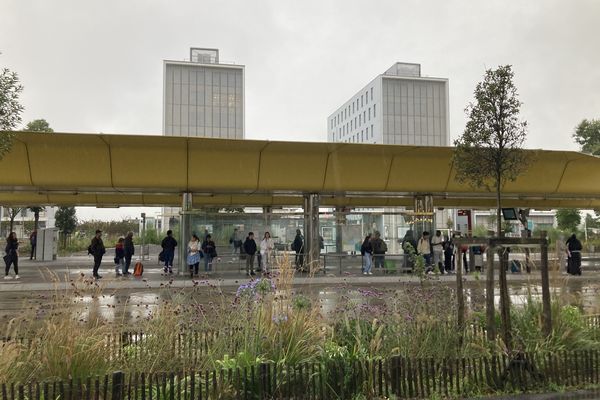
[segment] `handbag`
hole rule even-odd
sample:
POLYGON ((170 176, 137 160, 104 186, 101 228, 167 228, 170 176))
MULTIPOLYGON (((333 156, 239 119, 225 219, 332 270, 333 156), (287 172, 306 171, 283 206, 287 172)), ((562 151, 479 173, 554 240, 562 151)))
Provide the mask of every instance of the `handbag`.
POLYGON ((7 267, 9 266, 12 260, 12 257, 8 254, 6 254, 3 258, 5 263, 7 267))

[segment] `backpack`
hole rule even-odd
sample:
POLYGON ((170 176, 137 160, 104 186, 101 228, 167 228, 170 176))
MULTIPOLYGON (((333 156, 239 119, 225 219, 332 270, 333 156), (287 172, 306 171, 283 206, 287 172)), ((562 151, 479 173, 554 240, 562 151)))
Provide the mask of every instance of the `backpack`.
POLYGON ((89 255, 93 254, 92 247, 92 245, 90 244, 87 249, 87 251, 88 255, 89 255))
POLYGON ((133 275, 136 277, 141 277, 143 273, 144 268, 142 263, 139 261, 137 261, 134 267, 134 270, 133 275))

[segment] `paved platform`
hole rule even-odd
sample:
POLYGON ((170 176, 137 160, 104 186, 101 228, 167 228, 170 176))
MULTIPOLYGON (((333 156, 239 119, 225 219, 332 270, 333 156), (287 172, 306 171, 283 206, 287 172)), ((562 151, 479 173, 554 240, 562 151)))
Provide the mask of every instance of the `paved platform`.
MULTIPOLYGON (((111 257, 106 256, 100 269, 100 274, 104 277, 97 283, 107 289, 155 289, 168 286, 175 288, 190 288, 201 283, 210 283, 224 287, 236 287, 250 278, 245 273, 243 260, 232 259, 215 263, 215 272, 203 273, 201 264, 200 276, 191 279, 188 271, 180 275, 175 267, 173 275, 165 274, 155 258, 144 261, 144 275, 140 278, 132 277, 116 277, 111 257)), ((91 276, 93 261, 92 256, 80 256, 61 257, 57 261, 43 262, 31 261, 27 259, 19 259, 20 280, 0 280, 0 292, 19 291, 46 291, 71 287, 74 282, 93 281, 91 276)), ((356 261, 346 263, 340 275, 338 268, 330 268, 313 276, 305 274, 296 274, 293 285, 316 285, 323 286, 344 284, 359 285, 370 285, 404 283, 418 283, 420 278, 411 274, 386 274, 384 270, 373 270, 374 275, 362 276, 360 269, 360 257, 356 261)), ((600 272, 593 270, 588 271, 584 270, 584 275, 580 277, 569 276, 562 271, 551 273, 551 279, 568 279, 580 283, 600 281, 600 272)), ((508 274, 508 281, 513 282, 537 282, 541 279, 535 271, 530 274, 508 274)), ((431 279, 444 284, 453 285, 457 281, 454 273, 444 275, 429 275, 431 279)), ((485 274, 471 273, 463 276, 466 282, 476 282, 485 281, 485 274)), ((12 270, 10 276, 15 276, 12 270)))

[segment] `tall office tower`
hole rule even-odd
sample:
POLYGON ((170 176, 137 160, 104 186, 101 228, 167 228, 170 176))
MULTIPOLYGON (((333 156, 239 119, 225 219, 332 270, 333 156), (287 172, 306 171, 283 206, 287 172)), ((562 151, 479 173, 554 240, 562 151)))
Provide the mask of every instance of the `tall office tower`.
MULTIPOLYGON (((440 78, 422 77, 420 64, 404 63, 397 62, 382 74, 377 76, 330 115, 327 120, 328 141, 335 142, 410 145, 450 146, 449 136, 448 79, 440 78)), ((403 216, 395 214, 401 209, 384 209, 390 215, 384 215, 377 227, 388 242, 392 252, 399 251, 398 241, 410 227, 403 216)), ((436 229, 444 228, 452 211, 435 210, 436 229)))
POLYGON ((170 136, 207 137, 237 139, 243 139, 245 134, 244 97, 244 66, 230 63, 221 63, 219 59, 219 49, 190 48, 190 61, 178 61, 164 60, 163 116, 163 134, 170 136))
POLYGON ((328 141, 337 142, 395 144, 445 146, 449 146, 448 79, 425 77, 421 76, 421 65, 397 62, 382 74, 376 77, 328 117, 328 141))
MULTIPOLYGON (((163 135, 172 136, 225 138, 232 139, 245 139, 245 103, 244 66, 220 61, 218 49, 191 48, 189 61, 180 61, 164 60, 163 101, 163 135)), ((164 231, 173 227, 179 216, 180 208, 163 207, 161 226, 164 231)))

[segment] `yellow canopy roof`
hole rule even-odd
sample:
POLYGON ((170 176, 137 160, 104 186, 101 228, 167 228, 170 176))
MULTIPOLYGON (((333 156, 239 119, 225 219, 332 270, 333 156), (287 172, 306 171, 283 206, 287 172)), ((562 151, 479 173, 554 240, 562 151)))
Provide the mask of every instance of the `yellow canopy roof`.
MULTIPOLYGON (((156 136, 52 133, 18 133, 11 152, 0 161, 0 205, 35 205, 39 204, 116 206, 135 205, 180 205, 182 192, 194 193, 194 205, 301 205, 304 193, 320 193, 322 205, 361 206, 385 206, 412 205, 412 196, 416 194, 433 194, 435 206, 476 207, 494 207, 494 193, 457 183, 451 162, 452 148, 437 147, 327 143, 283 142, 156 136)), ((584 208, 600 207, 600 159, 576 152, 529 150, 535 160, 526 173, 504 187, 504 203, 508 206, 543 208, 573 207, 584 208)))

